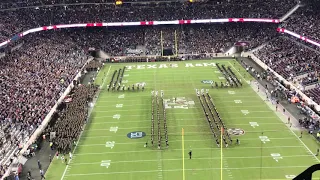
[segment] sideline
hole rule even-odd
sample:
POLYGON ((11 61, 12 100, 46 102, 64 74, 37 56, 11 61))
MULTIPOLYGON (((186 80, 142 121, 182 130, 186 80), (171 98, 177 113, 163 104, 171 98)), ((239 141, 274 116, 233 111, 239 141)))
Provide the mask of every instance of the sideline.
MULTIPOLYGON (((104 86, 109 73, 111 68, 111 64, 110 66, 105 77, 104 78, 103 82, 100 88, 100 90, 97 96, 94 101, 93 106, 91 110, 88 115, 88 118, 90 118, 92 112, 97 100, 98 99, 103 87, 104 86)), ((69 159, 67 166, 66 166, 61 178, 61 180, 63 180, 66 175, 66 174, 68 170, 70 162, 71 164, 72 159, 69 159)), ((81 131, 81 134, 80 132, 79 138, 73 151, 72 152, 72 156, 76 150, 78 146, 78 144, 84 131, 85 130, 81 131)), ((84 130, 86 125, 86 123, 84 126, 84 130)))

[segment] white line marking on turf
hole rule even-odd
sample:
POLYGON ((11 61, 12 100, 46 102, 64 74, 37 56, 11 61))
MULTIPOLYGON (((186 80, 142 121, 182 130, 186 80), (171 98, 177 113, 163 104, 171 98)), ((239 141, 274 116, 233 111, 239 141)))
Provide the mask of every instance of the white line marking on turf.
POLYGON ((161 153, 163 152, 158 151, 157 154, 158 168, 159 172, 158 173, 158 179, 162 179, 163 178, 162 175, 163 170, 162 165, 162 160, 161 153))
MULTIPOLYGON (((167 159, 161 159, 161 158, 159 159, 139 160, 125 161, 112 161, 113 164, 120 163, 131 163, 146 162, 144 163, 153 162, 170 161, 181 161, 181 158, 167 159)), ((265 158, 270 158, 270 154, 269 156, 257 156, 239 157, 227 157, 223 156, 224 159, 248 159, 265 158)), ((91 165, 94 164, 99 164, 102 162, 89 162, 87 163, 72 163, 72 166, 91 165)), ((218 157, 210 157, 212 158, 205 157, 207 158, 192 158, 192 160, 219 160, 222 158, 218 157)), ((283 156, 281 157, 288 158, 295 158, 308 157, 312 155, 292 155, 290 156, 283 156)))
MULTIPOLYGON (((137 127, 121 128, 115 127, 111 127, 109 128, 97 129, 83 130, 86 131, 104 131, 112 131, 117 132, 119 130, 130 130, 143 129, 147 129, 151 127, 137 127)), ((210 134, 211 136, 212 132, 199 132, 198 130, 196 131, 191 131, 185 132, 186 137, 187 136, 193 134, 210 134)), ((268 130, 263 130, 263 132, 277 132, 290 131, 288 130, 283 130, 279 128, 280 129, 274 130, 276 129, 268 130)), ((247 133, 261 133, 261 130, 256 130, 258 131, 244 131, 247 133)), ((168 135, 181 135, 181 133, 168 133, 168 135)))
MULTIPOLYGON (((72 159, 69 159, 68 163, 62 175, 61 180, 63 180, 65 176, 67 176, 66 174, 69 167, 69 165, 75 157, 74 155, 72 159)), ((108 75, 110 71, 111 67, 112 66, 110 66, 105 77, 101 86, 100 90, 100 92, 105 83, 108 75)), ((77 146, 80 140, 83 133, 83 132, 82 130, 79 136, 79 140, 78 138, 77 143, 73 151, 72 150, 72 154, 74 154, 75 150, 76 152, 77 146)), ((93 108, 94 108, 95 105, 97 100, 98 100, 100 93, 99 91, 99 94, 97 95, 97 99, 96 97, 94 104, 93 102, 93 108)), ((89 119, 91 114, 93 109, 92 110, 89 112, 88 117, 89 119)))
MULTIPOLYGON (((99 175, 118 174, 124 174, 143 173, 152 173, 160 171, 158 170, 152 170, 148 171, 130 171, 114 172, 96 173, 77 174, 73 174, 67 175, 65 176, 88 176, 99 175)), ((238 168, 240 167, 234 168, 222 168, 224 169, 237 170, 241 170, 258 169, 262 168, 265 169, 278 169, 297 168, 305 168, 310 167, 307 165, 305 166, 281 166, 263 167, 244 167, 238 168)), ((187 171, 191 171, 196 170, 198 171, 219 170, 220 172, 221 168, 199 168, 195 169, 184 169, 187 171)), ((163 170, 163 172, 171 172, 182 171, 182 169, 170 169, 166 170, 163 170)))
MULTIPOLYGON (((292 139, 296 140, 296 138, 294 137, 288 137, 286 138, 284 137, 280 138, 269 138, 269 140, 287 140, 292 139)), ((85 144, 81 145, 77 145, 83 147, 100 146, 104 146, 107 144, 85 144)), ((142 144, 145 142, 138 142, 122 143, 118 143, 117 141, 117 145, 131 145, 138 144, 142 144)), ((199 140, 185 140, 185 142, 204 142, 212 140, 213 139, 203 139, 199 140)), ((262 141, 258 138, 242 138, 241 141, 254 141, 252 140, 262 141)), ((97 137, 94 138, 102 138, 104 137, 107 138, 115 137, 113 136, 97 136, 97 137)), ((181 140, 172 140, 169 142, 181 142, 181 140)), ((85 138, 88 139, 95 139, 93 138, 87 137, 85 138)))
MULTIPOLYGON (((257 116, 250 116, 250 119, 274 119, 276 118, 272 115, 273 116, 257 116)), ((189 121, 193 120, 194 121, 199 120, 203 120, 203 117, 199 117, 197 118, 195 117, 191 119, 175 119, 175 121, 189 121)), ((248 118, 240 117, 231 117, 227 119, 230 120, 240 120, 238 121, 244 120, 248 120, 248 118)), ((146 115, 137 114, 135 115, 129 115, 124 114, 120 116, 130 119, 129 118, 133 116, 137 117, 144 116, 146 115)), ((147 119, 149 120, 145 120, 133 121, 129 120, 125 123, 136 122, 147 121, 151 121, 148 117, 147 119)), ((104 118, 109 118, 109 117, 113 118, 113 116, 96 116, 95 119, 104 118)), ((260 122, 259 122, 257 123, 261 124, 265 124, 260 122)), ((282 123, 277 123, 280 124, 284 124, 282 123)), ((265 123, 266 124, 268 124, 270 124, 269 123, 265 123)), ((275 124, 274 123, 270 123, 271 124, 275 124)), ((167 116, 170 117, 170 115, 167 116)), ((175 112, 174 114, 176 114, 175 112)), ((124 122, 123 120, 122 122, 124 122)), ((92 124, 91 122, 90 124, 92 124)), ((243 125, 245 125, 244 123, 243 125)))
MULTIPOLYGON (((92 155, 110 154, 114 154, 129 153, 153 153, 156 151, 152 150, 143 150, 141 151, 122 151, 110 152, 106 152, 88 153, 81 153, 77 154, 77 156, 92 155)), ((300 148, 304 146, 273 146, 271 147, 264 147, 264 149, 284 148, 300 148)), ((228 148, 228 151, 232 150, 247 149, 261 149, 261 146, 257 147, 242 147, 232 148, 228 148)), ((211 148, 194 148, 192 149, 201 150, 212 150, 216 149, 217 150, 222 149, 217 147, 213 147, 211 148)), ((172 149, 169 151, 180 151, 183 149, 172 149)))
MULTIPOLYGON (((133 121, 129 120, 129 118, 128 116, 128 120, 123 120, 119 122, 118 120, 114 121, 103 122, 99 122, 93 123, 95 122, 90 123, 91 125, 100 124, 108 124, 119 123, 123 123, 127 124, 134 123, 149 122, 152 120, 143 120, 133 121)), ((175 121, 195 121, 193 122, 198 123, 198 121, 201 121, 205 118, 201 118, 197 119, 193 118, 194 119, 175 119, 175 121)), ((227 124, 225 125, 232 126, 252 126, 249 124, 227 124)), ((284 123, 259 123, 259 125, 279 125, 284 123)), ((190 126, 190 127, 194 126, 197 127, 202 127, 200 126, 208 127, 208 125, 186 125, 186 127, 190 126)), ((120 116, 117 116, 113 115, 112 117, 115 119, 120 116)), ((241 118, 233 118, 240 121, 241 121, 241 118)), ((172 127, 185 127, 183 126, 169 126, 172 127)), ((260 119, 269 119, 263 117, 260 119)), ((228 118, 228 120, 232 120, 232 118, 228 118)), ((249 117, 252 119, 254 119, 255 118, 249 117)), ((121 117, 123 118, 122 114, 121 117)), ((272 119, 271 117, 270 119, 272 119)), ((246 120, 245 118, 244 120, 246 120)), ((274 120, 274 117, 273 118, 274 120)))
POLYGON ((246 83, 249 84, 250 84, 250 81, 246 80, 236 68, 232 65, 232 62, 231 64, 228 60, 228 62, 237 73, 241 76, 243 80, 245 80, 246 83))
MULTIPOLYGON (((224 155, 222 155, 223 157, 223 163, 225 168, 228 168, 229 167, 228 164, 227 160, 225 160, 229 158, 224 157, 224 155)), ((232 179, 233 179, 233 177, 230 169, 227 169, 228 176, 232 179)))

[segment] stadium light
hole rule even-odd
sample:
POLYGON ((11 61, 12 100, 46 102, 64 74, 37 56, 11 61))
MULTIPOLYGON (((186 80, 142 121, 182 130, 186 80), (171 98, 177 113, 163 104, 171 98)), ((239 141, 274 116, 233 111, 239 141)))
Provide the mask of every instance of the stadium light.
POLYGON ((122 5, 123 4, 122 0, 116 0, 115 4, 118 5, 122 5))

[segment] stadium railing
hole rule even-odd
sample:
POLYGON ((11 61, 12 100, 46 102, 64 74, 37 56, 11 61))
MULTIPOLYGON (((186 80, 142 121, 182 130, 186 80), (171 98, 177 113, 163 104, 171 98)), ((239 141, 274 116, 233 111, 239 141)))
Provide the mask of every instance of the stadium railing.
POLYGON ((281 33, 285 33, 300 39, 307 42, 319 47, 320 47, 320 43, 317 42, 310 39, 305 36, 302 36, 286 29, 284 28, 278 28, 277 31, 281 33))
POLYGON ((209 19, 187 20, 183 20, 161 21, 150 21, 128 22, 123 22, 101 23, 92 23, 70 24, 66 24, 56 25, 46 26, 30 29, 24 32, 18 34, 4 42, 0 43, 0 48, 8 44, 13 41, 15 41, 19 39, 28 34, 43 31, 55 29, 69 28, 82 27, 112 27, 133 26, 146 26, 163 25, 194 24, 214 23, 233 22, 254 22, 275 23, 280 23, 280 19, 255 18, 224 18, 222 19, 209 19))
MULTIPOLYGON (((0 43, 0 48, 5 46, 9 44, 9 43, 17 40, 28 34, 37 32, 41 31, 45 31, 55 29, 69 28, 82 27, 108 27, 135 26, 149 26, 160 25, 191 24, 200 24, 211 23, 234 22, 253 22, 276 23, 280 23, 280 19, 275 19, 253 18, 224 18, 222 19, 210 19, 188 20, 184 20, 162 21, 151 21, 129 22, 123 22, 101 23, 92 23, 72 24, 68 24, 56 25, 46 26, 30 29, 24 32, 18 34, 4 42, 0 43)), ((302 36, 291 31, 287 30, 284 28, 277 28, 277 31, 281 33, 286 33, 290 35, 303 40, 307 42, 317 46, 320 47, 320 43, 317 42, 310 39, 305 36, 302 36)))
POLYGON ((250 58, 256 62, 259 66, 266 70, 268 70, 272 72, 279 80, 284 82, 285 84, 290 86, 291 89, 293 89, 300 94, 301 97, 305 100, 306 100, 307 104, 311 105, 315 105, 314 106, 317 111, 320 111, 320 106, 307 96, 304 93, 294 86, 295 85, 289 82, 284 78, 276 72, 268 67, 268 66, 253 54, 254 53, 248 52, 244 52, 246 53, 242 53, 241 56, 246 57, 250 56, 250 58))

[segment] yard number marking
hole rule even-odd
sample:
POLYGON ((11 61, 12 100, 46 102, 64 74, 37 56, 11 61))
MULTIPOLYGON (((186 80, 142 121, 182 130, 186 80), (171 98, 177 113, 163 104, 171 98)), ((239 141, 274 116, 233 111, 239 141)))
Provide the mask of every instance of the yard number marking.
POLYGON ((122 108, 123 106, 123 104, 116 104, 117 109, 118 108, 122 108))
POLYGON ((128 80, 123 80, 122 83, 128 83, 128 80))
POLYGON ((218 71, 215 71, 216 74, 217 72, 217 74, 222 72, 218 71))
POLYGON ((234 100, 235 103, 238 104, 242 103, 242 101, 240 100, 234 100))
POLYGON ((123 77, 128 77, 130 75, 128 74, 124 74, 123 77))
POLYGON ((124 98, 126 96, 123 94, 121 95, 119 95, 118 98, 124 98))
POLYGON ((271 140, 266 136, 259 136, 260 140, 264 143, 269 142, 271 140))
POLYGON ((296 177, 295 175, 285 175, 285 178, 288 179, 292 179, 296 177))
POLYGON ((241 112, 245 115, 249 114, 249 111, 247 110, 241 110, 241 112))
POLYGON ((118 129, 117 125, 116 127, 110 127, 110 132, 115 132, 116 133, 118 129))
POLYGON ((281 155, 278 153, 272 153, 271 155, 273 159, 277 162, 281 159, 283 159, 281 155))
POLYGON ((111 162, 111 160, 102 160, 101 162, 101 166, 103 166, 107 168, 110 166, 111 162))
POLYGON ((225 77, 219 77, 219 79, 225 79, 225 77))
POLYGON ((254 128, 260 125, 256 122, 249 122, 250 125, 254 128))
POLYGON ((228 91, 228 94, 230 94, 234 95, 235 93, 235 91, 228 91))
POLYGON ((115 145, 115 141, 107 141, 106 143, 106 147, 110 147, 112 150, 115 145))
POLYGON ((112 116, 114 117, 112 118, 116 119, 120 119, 121 115, 120 114, 116 114, 112 116))

